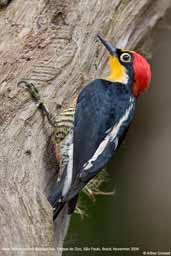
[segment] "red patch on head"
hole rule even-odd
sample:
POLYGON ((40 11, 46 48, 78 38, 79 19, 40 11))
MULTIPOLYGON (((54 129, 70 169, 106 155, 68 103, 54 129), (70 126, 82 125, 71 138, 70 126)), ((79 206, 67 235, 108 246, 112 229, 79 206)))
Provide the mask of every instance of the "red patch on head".
POLYGON ((133 63, 134 73, 134 82, 135 80, 133 87, 133 92, 134 96, 138 97, 139 96, 141 92, 146 91, 144 90, 148 89, 151 79, 151 69, 149 64, 145 58, 139 54, 135 52, 133 52, 134 59, 133 63))

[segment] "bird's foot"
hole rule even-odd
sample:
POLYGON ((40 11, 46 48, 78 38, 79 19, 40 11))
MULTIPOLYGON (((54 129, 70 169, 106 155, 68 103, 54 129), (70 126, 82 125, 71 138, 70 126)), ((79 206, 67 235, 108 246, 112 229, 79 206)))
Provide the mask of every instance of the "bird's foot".
POLYGON ((38 90, 32 82, 26 80, 22 80, 18 82, 18 86, 21 86, 27 89, 30 94, 36 103, 36 105, 39 107, 42 103, 43 105, 43 100, 42 102, 40 94, 38 90))
POLYGON ((18 86, 22 86, 27 89, 30 94, 35 102, 37 106, 37 108, 38 108, 43 112, 41 113, 45 114, 50 124, 54 127, 56 127, 56 121, 54 117, 49 111, 46 105, 42 99, 42 98, 38 90, 35 85, 31 82, 27 80, 21 80, 20 82, 19 80, 18 86))

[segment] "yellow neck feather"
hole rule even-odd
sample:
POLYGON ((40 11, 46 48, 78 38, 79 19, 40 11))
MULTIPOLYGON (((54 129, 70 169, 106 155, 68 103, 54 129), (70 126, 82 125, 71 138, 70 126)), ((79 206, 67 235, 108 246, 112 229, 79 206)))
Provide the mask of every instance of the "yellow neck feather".
POLYGON ((117 57, 110 56, 110 68, 111 72, 109 76, 104 79, 112 82, 117 82, 125 84, 128 82, 128 78, 129 78, 125 67, 120 63, 117 57))

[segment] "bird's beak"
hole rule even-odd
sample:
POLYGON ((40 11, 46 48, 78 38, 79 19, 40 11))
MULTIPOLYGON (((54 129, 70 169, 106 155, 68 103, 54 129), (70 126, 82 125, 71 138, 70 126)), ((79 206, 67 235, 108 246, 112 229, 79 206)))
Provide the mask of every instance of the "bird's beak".
POLYGON ((113 47, 112 44, 106 41, 101 34, 97 34, 97 37, 106 48, 112 56, 116 56, 117 54, 117 48, 113 47))

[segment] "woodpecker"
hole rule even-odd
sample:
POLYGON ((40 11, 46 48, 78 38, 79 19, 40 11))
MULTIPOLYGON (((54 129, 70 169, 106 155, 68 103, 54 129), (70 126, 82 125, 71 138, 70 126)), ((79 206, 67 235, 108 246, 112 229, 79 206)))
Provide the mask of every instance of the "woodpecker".
MULTIPOLYGON (((62 167, 62 171, 54 188, 49 198, 49 200, 54 210, 54 221, 65 204, 68 204, 68 214, 72 214, 76 206, 77 200, 80 192, 87 184, 91 180, 104 168, 121 144, 133 119, 135 112, 136 99, 148 88, 151 80, 151 72, 150 65, 144 57, 133 51, 117 48, 102 37, 99 33, 97 37, 109 52, 110 73, 108 77, 94 80, 84 87, 80 93, 77 100, 74 105, 59 115, 55 122, 54 143, 56 146, 56 156, 62 167)), ((40 100, 39 105, 46 114, 50 121, 51 117, 47 109, 40 100)), ((33 98, 36 93, 32 93, 33 98)))

